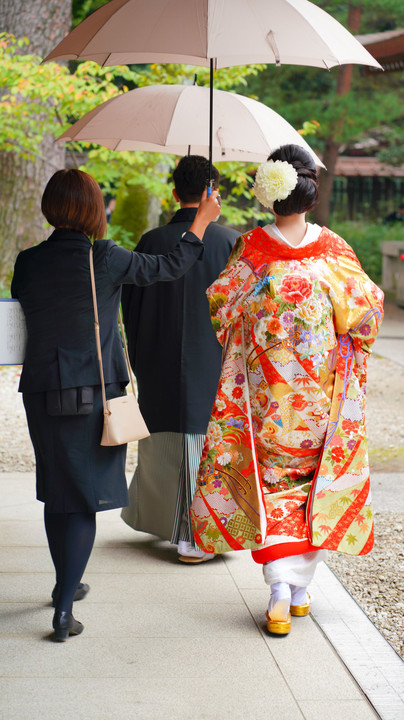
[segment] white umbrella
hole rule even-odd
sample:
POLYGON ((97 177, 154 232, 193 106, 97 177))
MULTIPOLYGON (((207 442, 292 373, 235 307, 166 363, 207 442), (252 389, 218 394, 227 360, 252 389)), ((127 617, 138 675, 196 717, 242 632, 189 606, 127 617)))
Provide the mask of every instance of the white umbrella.
MULTIPOLYGON (((85 115, 60 136, 59 140, 78 140, 96 143, 115 150, 138 150, 183 155, 189 153, 209 156, 209 132, 205 119, 209 108, 210 96, 209 89, 196 86, 170 85, 158 85, 139 88, 117 96, 100 105, 85 115)), ((212 152, 214 162, 234 160, 249 162, 263 162, 273 150, 281 145, 291 143, 300 145, 308 151, 319 166, 323 164, 299 133, 280 115, 260 102, 237 94, 214 89, 215 118, 213 131, 212 152)))
MULTIPOLYGON (((110 0, 76 27, 44 60, 74 59, 93 60, 103 65, 170 62, 210 66, 210 82, 211 98, 209 112, 209 135, 211 148, 213 129, 213 72, 215 68, 254 63, 296 64, 327 68, 346 63, 355 63, 381 67, 365 48, 338 22, 323 10, 307 0, 110 0)), ((212 156, 210 151, 209 160, 211 166, 212 156)))
POLYGON ((204 66, 209 66, 212 59, 215 68, 254 63, 294 64, 326 68, 348 63, 362 64, 381 68, 379 64, 352 34, 331 16, 308 0, 112 0, 83 20, 44 60, 74 59, 93 60, 103 65, 171 62, 204 66))

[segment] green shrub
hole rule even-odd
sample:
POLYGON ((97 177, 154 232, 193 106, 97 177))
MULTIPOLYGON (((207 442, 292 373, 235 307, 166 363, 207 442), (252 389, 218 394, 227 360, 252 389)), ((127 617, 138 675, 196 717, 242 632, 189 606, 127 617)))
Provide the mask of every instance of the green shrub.
POLYGON ((393 225, 385 225, 372 223, 345 221, 346 222, 333 223, 332 229, 346 241, 353 249, 367 275, 376 283, 380 285, 382 278, 382 262, 381 243, 385 241, 402 241, 404 244, 404 223, 396 223, 393 225))
POLYGON ((1 282, 0 283, 0 298, 4 299, 5 298, 10 298, 11 294, 10 291, 10 287, 8 283, 8 287, 5 283, 1 282))
POLYGON ((148 224, 148 213, 149 195, 142 185, 138 184, 132 184, 125 181, 119 186, 116 198, 116 204, 111 217, 110 231, 108 234, 120 245, 128 249, 133 250, 140 238, 147 228, 148 224))

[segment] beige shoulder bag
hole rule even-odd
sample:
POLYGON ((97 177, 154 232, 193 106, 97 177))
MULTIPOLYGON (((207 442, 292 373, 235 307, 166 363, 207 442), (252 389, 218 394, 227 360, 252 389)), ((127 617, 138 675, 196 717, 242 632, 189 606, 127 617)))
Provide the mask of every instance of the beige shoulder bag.
POLYGON ((93 246, 90 250, 90 270, 94 310, 96 343, 99 362, 103 404, 104 424, 102 436, 100 444, 104 446, 116 446, 144 438, 150 435, 137 403, 133 377, 130 364, 124 328, 123 327, 121 311, 119 311, 119 319, 124 347, 125 357, 132 388, 132 394, 124 395, 107 400, 106 396, 101 349, 100 333, 94 273, 93 254, 93 246))

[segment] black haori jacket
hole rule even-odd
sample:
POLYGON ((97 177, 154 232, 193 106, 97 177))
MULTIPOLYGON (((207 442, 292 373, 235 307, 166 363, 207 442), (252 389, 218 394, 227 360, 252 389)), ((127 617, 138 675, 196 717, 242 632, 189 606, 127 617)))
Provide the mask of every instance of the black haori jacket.
MULTIPOLYGON (((236 230, 211 222, 204 235, 204 253, 201 261, 196 263, 177 281, 170 283, 158 283, 149 287, 123 287, 122 302, 131 363, 137 378, 141 411, 151 432, 205 433, 216 391, 221 367, 221 348, 212 329, 208 304, 205 291, 225 267, 236 238, 239 234, 236 230)), ((171 250, 191 224, 196 214, 196 208, 183 208, 176 213, 169 224, 149 231, 141 239, 136 249, 140 253, 165 253, 171 250)))

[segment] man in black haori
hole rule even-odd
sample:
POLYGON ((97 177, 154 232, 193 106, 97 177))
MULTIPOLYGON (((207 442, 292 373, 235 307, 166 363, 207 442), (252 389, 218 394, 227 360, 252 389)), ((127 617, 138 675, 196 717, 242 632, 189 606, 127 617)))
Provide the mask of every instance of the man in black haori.
MULTIPOLYGON (((211 223, 205 232, 203 257, 178 281, 158 283, 148 287, 125 287, 121 296, 131 364, 137 378, 140 408, 151 435, 139 441, 137 466, 129 489, 130 505, 122 510, 123 521, 135 529, 153 534, 178 546, 179 560, 196 563, 215 557, 196 548, 193 541, 190 511, 203 444, 219 378, 221 363, 221 348, 213 331, 205 291, 224 268, 239 232, 217 223, 211 223)), ((182 158, 173 173, 174 186, 173 195, 181 207, 168 224, 145 233, 136 248, 137 252, 155 254, 168 253, 192 224, 207 181, 209 168, 206 158, 194 155, 182 158)), ((212 175, 217 188, 220 174, 214 167, 212 175)))

